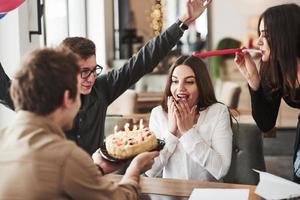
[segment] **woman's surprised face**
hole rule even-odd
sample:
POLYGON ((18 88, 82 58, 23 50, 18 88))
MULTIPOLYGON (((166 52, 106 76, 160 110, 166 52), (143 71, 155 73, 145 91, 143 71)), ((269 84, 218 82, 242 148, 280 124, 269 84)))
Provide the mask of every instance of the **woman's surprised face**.
POLYGON ((176 101, 179 101, 186 100, 190 108, 197 104, 199 97, 199 93, 196 81, 195 73, 193 71, 189 66, 185 65, 178 65, 174 70, 171 79, 171 85, 170 89, 173 97, 176 101))

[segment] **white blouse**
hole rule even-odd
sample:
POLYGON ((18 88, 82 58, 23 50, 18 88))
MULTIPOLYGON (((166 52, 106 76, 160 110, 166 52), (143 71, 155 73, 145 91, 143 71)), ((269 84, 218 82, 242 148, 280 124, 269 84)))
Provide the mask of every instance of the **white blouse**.
POLYGON ((178 138, 168 131, 168 120, 167 113, 163 111, 161 106, 156 107, 152 110, 149 123, 150 130, 154 132, 158 138, 165 140, 166 144, 163 150, 160 151, 159 157, 155 158, 155 162, 151 169, 146 172, 147 176, 153 177, 161 175, 162 171, 162 178, 171 178, 204 181, 215 181, 220 179, 225 176, 229 169, 231 161, 232 145, 232 131, 230 123, 230 117, 229 112, 226 106, 220 103, 216 103, 201 112, 196 124, 182 136, 178 138))

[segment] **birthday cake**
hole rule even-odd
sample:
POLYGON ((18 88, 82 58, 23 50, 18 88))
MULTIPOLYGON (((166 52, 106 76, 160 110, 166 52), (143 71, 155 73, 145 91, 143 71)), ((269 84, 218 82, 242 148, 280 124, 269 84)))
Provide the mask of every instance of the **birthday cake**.
POLYGON ((127 159, 133 157, 138 154, 146 151, 150 151, 156 148, 158 144, 156 136, 147 128, 143 128, 141 129, 135 130, 131 130, 119 131, 115 133, 108 136, 105 143, 106 145, 106 149, 109 155, 114 158, 119 159, 127 159))

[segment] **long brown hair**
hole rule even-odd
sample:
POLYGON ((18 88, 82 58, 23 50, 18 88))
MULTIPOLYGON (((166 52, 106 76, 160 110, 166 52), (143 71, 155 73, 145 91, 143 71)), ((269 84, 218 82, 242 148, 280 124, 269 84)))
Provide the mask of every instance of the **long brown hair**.
POLYGON ((299 81, 297 78, 297 58, 300 58, 300 7, 295 4, 282 4, 284 5, 275 6, 268 9, 259 17, 258 34, 260 34, 259 30, 260 24, 263 20, 266 32, 266 38, 270 47, 270 59, 266 62, 261 61, 260 72, 263 82, 265 82, 270 90, 268 91, 269 95, 276 91, 281 90, 284 96, 289 95, 295 98, 295 82, 299 85, 299 81))
POLYGON ((215 95, 213 85, 209 74, 205 64, 201 59, 193 56, 180 56, 170 68, 164 93, 163 98, 161 105, 164 111, 166 112, 168 111, 167 102, 168 96, 172 96, 170 89, 172 81, 172 76, 174 69, 180 65, 185 65, 191 68, 195 74, 196 82, 199 94, 201 97, 198 102, 197 105, 197 111, 203 110, 210 106, 211 105, 218 102, 215 95))

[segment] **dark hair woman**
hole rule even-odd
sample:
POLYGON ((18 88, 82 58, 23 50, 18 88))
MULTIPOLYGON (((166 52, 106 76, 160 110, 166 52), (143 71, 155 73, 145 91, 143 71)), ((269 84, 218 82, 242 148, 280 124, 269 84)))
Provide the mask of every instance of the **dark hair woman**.
MULTIPOLYGON (((239 69, 248 82, 250 90, 252 107, 252 114, 258 126, 262 131, 266 132, 273 128, 275 125, 282 97, 288 105, 295 108, 300 108, 300 86, 299 82, 300 78, 300 7, 295 4, 284 4, 269 8, 260 16, 258 28, 258 32, 259 36, 258 43, 262 55, 259 70, 253 60, 247 52, 236 53, 235 61, 239 69)), ((300 142, 299 130, 300 125, 298 120, 298 125, 295 145, 294 162, 296 159, 296 155, 299 150, 300 142)), ((300 183, 300 166, 295 166, 295 174, 294 181, 300 183), (298 178, 296 173, 298 170, 298 178)))
POLYGON ((221 179, 227 172, 230 166, 231 161, 232 143, 232 134, 230 114, 226 105, 217 102, 214 92, 214 88, 205 64, 202 60, 196 57, 188 56, 181 56, 173 65, 170 70, 162 104, 152 110, 150 118, 149 127, 159 138, 165 139, 166 143, 166 147, 160 152, 160 156, 156 159, 152 169, 145 173, 149 176, 157 176, 162 170, 164 178, 174 178, 195 180, 202 181, 215 181, 221 179))

